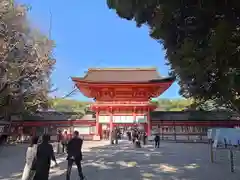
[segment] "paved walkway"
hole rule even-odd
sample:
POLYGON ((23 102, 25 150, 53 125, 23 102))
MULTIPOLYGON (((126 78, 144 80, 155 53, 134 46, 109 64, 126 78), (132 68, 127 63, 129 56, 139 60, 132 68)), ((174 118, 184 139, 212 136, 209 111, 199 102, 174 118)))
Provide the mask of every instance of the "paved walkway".
MULTIPOLYGON (((22 171, 24 167, 26 150, 28 146, 27 144, 18 144, 16 145, 8 145, 4 147, 1 147, 0 152, 0 180, 20 180, 21 178, 22 171)), ((88 152, 89 152, 91 148, 96 147, 100 147, 109 144, 109 142, 107 141, 100 141, 96 142, 86 141, 83 145, 83 151, 87 153, 88 152)), ((56 155, 59 163, 65 162, 66 157, 63 155, 56 155)), ((56 169, 52 169, 51 171, 53 171, 56 175, 56 169)))
MULTIPOLYGON (((88 180, 167 180, 215 180, 213 179, 222 180, 237 180, 240 176, 240 172, 232 173, 230 171, 229 164, 221 162, 211 164, 209 161, 209 155, 208 146, 203 144, 162 143, 160 149, 154 149, 152 145, 151 145, 138 149, 133 148, 132 145, 125 141, 124 141, 119 143, 121 145, 113 146, 107 145, 100 147, 89 146, 89 148, 85 148, 83 166, 84 172, 88 180)), ((0 159, 0 180, 19 180, 19 171, 14 170, 14 166, 11 168, 2 163, 2 159, 0 159), (18 172, 14 174, 9 172, 18 172), (3 167, 5 170, 1 171, 3 167)), ((51 174, 50 176, 51 180, 65 180, 65 174, 66 164, 65 157, 59 157, 60 167, 51 169, 51 174)), ((73 168, 72 177, 73 180, 77 179, 77 175, 76 168, 73 168)), ((12 164, 16 164, 17 160, 12 160, 12 164)), ((22 162, 20 166, 24 166, 22 162)))

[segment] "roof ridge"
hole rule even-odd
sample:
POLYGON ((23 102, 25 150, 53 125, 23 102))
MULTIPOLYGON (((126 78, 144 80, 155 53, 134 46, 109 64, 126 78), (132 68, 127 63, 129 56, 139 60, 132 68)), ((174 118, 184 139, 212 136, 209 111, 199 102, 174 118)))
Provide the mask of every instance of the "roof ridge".
POLYGON ((112 67, 114 68, 89 68, 88 71, 157 71, 157 68, 155 67, 148 67, 150 68, 145 67, 131 68, 116 68, 112 67))

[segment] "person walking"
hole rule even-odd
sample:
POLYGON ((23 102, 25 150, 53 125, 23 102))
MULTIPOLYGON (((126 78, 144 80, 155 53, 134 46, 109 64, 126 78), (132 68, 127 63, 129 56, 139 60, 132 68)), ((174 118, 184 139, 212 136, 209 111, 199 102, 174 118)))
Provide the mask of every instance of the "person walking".
POLYGON ((36 173, 34 179, 35 180, 48 180, 49 177, 49 173, 51 162, 52 159, 55 163, 55 166, 59 165, 57 164, 54 152, 53 147, 49 142, 50 140, 50 136, 46 134, 42 136, 42 142, 39 146, 38 144, 36 159, 36 173))
POLYGON ((156 134, 154 139, 155 143, 155 148, 159 148, 160 144, 160 136, 157 134, 156 134))
POLYGON ((77 167, 80 180, 84 180, 85 178, 82 171, 81 160, 82 162, 82 148, 83 140, 79 137, 79 133, 78 131, 74 131, 73 138, 68 142, 67 147, 67 159, 68 163, 67 168, 66 180, 70 180, 71 171, 72 169, 73 163, 75 163, 77 167))
POLYGON ((31 142, 30 145, 27 150, 26 154, 26 158, 25 162, 26 161, 22 176, 22 180, 30 180, 34 178, 35 174, 35 167, 34 169, 33 164, 35 163, 34 161, 36 160, 37 148, 38 138, 39 137, 35 136, 31 138, 31 142))

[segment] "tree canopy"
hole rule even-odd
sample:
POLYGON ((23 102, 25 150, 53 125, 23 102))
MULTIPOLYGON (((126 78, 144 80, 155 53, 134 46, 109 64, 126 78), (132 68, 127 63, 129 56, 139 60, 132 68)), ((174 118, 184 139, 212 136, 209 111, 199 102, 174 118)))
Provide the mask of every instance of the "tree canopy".
POLYGON ((26 6, 17 4, 12 0, 0 0, 0 117, 9 119, 12 113, 30 111, 34 111, 40 107, 47 106, 48 102, 48 92, 51 90, 50 77, 55 61, 52 56, 53 42, 37 30, 32 28, 30 23, 27 20, 26 14, 28 9, 26 6))
POLYGON ((185 97, 189 98, 193 98, 200 102, 208 100, 213 100, 218 103, 229 105, 239 111, 240 109, 240 47, 240 2, 236 0, 146 0, 106 0, 109 8, 114 9, 119 16, 126 19, 135 21, 138 27, 145 25, 149 26, 150 36, 164 46, 166 52, 166 57, 171 68, 171 74, 177 77, 181 89, 180 93, 185 97))
POLYGON ((54 99, 50 100, 52 105, 52 108, 57 111, 60 112, 76 112, 85 113, 85 111, 87 111, 89 106, 90 106, 91 103, 89 102, 80 101, 68 99, 55 98, 57 99, 54 99))
MULTIPOLYGON (((75 112, 84 113, 89 110, 89 109, 91 102, 80 101, 68 99, 53 99, 51 100, 52 108, 55 110, 59 112, 75 112)), ((159 108, 158 110, 165 111, 181 111, 188 107, 192 102, 191 100, 183 99, 168 99, 160 98, 153 102, 157 104, 159 108)))

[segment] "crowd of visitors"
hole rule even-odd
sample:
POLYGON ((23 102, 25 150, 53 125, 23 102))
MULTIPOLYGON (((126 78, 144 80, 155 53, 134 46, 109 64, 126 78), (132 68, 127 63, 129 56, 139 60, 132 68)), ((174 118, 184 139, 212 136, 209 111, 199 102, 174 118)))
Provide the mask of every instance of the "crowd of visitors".
MULTIPOLYGON (((51 161, 55 161, 55 165, 54 167, 58 166, 55 156, 52 144, 48 141, 50 141, 50 136, 46 134, 42 136, 42 141, 43 142, 39 143, 39 137, 32 137, 30 146, 28 148, 26 154, 26 161, 24 169, 22 176, 22 180, 48 180, 51 161)), ((71 171, 73 163, 75 163, 77 167, 80 180, 84 180, 85 179, 82 171, 81 160, 82 162, 82 148, 83 140, 79 137, 79 133, 80 132, 76 131, 73 133, 73 137, 69 138, 66 137, 66 134, 63 134, 60 140, 63 148, 63 152, 67 151, 67 169, 66 180, 70 180, 71 171)))
MULTIPOLYGON (((144 146, 145 145, 146 145, 147 140, 147 136, 146 132, 141 131, 137 129, 132 129, 131 131, 127 131, 126 133, 129 141, 133 141, 131 142, 137 147, 141 147, 141 140, 144 146)), ((160 144, 160 138, 159 134, 155 134, 154 140, 155 144, 155 148, 159 148, 160 144)))
MULTIPOLYGON (((27 150, 26 155, 26 161, 24 169, 22 176, 22 180, 48 180, 51 161, 56 162, 54 167, 58 166, 52 144, 50 142, 50 135, 44 134, 41 138, 36 136, 32 137, 30 145, 27 150), (40 138, 41 142, 39 143, 40 138)), ((62 153, 67 152, 67 167, 66 180, 70 180, 71 171, 72 169, 73 163, 75 163, 77 167, 80 180, 84 180, 84 175, 83 175, 81 163, 82 159, 82 148, 83 140, 79 136, 79 132, 75 131, 71 136, 66 132, 59 132, 58 141, 62 146, 62 153)), ((129 141, 132 141, 133 145, 137 148, 141 148, 141 141, 145 146, 147 142, 147 136, 146 132, 138 130, 137 128, 126 131, 127 136, 129 141)), ((119 128, 115 128, 110 134, 111 138, 111 144, 118 144, 118 139, 121 139, 124 132, 121 132, 119 128)), ((160 137, 157 133, 154 138, 155 144, 155 148, 159 148, 160 144, 160 137)))

